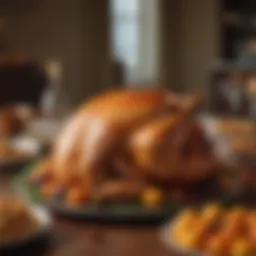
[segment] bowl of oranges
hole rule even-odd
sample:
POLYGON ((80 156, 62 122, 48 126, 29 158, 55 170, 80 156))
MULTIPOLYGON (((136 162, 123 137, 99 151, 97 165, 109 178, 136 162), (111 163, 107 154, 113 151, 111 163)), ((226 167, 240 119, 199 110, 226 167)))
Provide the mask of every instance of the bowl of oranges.
POLYGON ((171 251, 175 251, 183 255, 198 255, 217 256, 252 256, 256 255, 256 210, 241 206, 229 206, 229 207, 216 204, 211 204, 200 208, 194 209, 193 208, 185 209, 177 215, 177 217, 167 223, 162 234, 163 240, 167 247, 171 249, 171 251))

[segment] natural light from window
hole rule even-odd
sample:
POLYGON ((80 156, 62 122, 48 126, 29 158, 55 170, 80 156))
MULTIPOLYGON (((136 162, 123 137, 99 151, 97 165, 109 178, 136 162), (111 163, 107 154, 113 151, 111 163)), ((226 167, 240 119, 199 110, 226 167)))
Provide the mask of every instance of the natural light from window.
POLYGON ((158 14, 157 5, 158 0, 111 0, 112 34, 112 51, 115 58, 119 61, 121 61, 125 68, 126 80, 128 82, 154 82, 157 70, 157 51, 158 47, 157 42, 158 38, 157 29, 157 12, 158 14))

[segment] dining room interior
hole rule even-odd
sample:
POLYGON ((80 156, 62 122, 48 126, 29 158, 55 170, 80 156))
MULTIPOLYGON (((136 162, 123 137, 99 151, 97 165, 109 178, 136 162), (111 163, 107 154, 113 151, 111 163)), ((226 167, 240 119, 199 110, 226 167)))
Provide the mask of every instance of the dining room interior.
POLYGON ((10 255, 71 256, 96 255, 185 256, 200 255, 223 256, 255 256, 256 202, 255 198, 256 166, 256 1, 250 0, 0 0, 0 256, 10 255))

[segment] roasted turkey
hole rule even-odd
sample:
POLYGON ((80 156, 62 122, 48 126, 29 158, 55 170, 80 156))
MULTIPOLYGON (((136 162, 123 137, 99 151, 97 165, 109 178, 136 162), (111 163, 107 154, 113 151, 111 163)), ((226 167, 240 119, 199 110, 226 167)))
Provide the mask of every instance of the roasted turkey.
POLYGON ((86 102, 69 118, 63 130, 58 137, 50 155, 44 160, 32 174, 32 181, 42 186, 42 190, 45 195, 52 196, 63 192, 67 199, 83 202, 87 200, 91 201, 130 198, 138 196, 144 190, 149 187, 156 186, 168 189, 174 183, 198 183, 213 175, 216 170, 217 163, 213 150, 196 118, 195 111, 201 104, 201 98, 196 95, 179 96, 169 91, 161 90, 124 90, 105 93, 97 96, 86 102))

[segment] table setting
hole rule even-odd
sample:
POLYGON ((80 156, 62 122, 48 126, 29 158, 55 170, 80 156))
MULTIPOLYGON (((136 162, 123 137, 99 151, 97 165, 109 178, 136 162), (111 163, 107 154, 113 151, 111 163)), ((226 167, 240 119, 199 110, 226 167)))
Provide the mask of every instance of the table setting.
MULTIPOLYGON (((241 220, 245 216, 249 223, 254 223, 254 202, 247 203, 244 199, 248 183, 242 183, 241 175, 245 173, 232 149, 230 141, 230 131, 243 134, 254 129, 249 125, 242 125, 223 118, 217 118, 209 114, 197 114, 203 104, 201 95, 190 93, 180 95, 164 90, 121 90, 114 92, 105 92, 88 99, 69 116, 62 120, 51 117, 39 117, 30 121, 19 135, 21 145, 35 154, 30 160, 11 171, 0 171, 0 220, 0 254, 56 256, 75 255, 164 255, 176 256, 191 255, 203 255, 210 252, 214 255, 238 255, 233 253, 238 249, 241 255, 254 255, 252 243, 254 236, 251 230, 241 231, 239 227, 234 231, 238 235, 232 240, 225 240, 225 249, 221 239, 226 239, 228 232, 215 237, 215 233, 223 231, 211 228, 220 223, 225 223, 226 213, 232 221, 241 220), (185 224, 192 227, 193 222, 198 228, 198 233, 186 231, 185 224), (200 241, 203 232, 209 232, 209 239, 200 241), (181 228, 174 232, 176 225, 181 218, 181 228), (38 152, 46 145, 43 152, 38 152), (16 220, 19 224, 13 226, 16 220)), ((253 167, 248 167, 253 173, 253 167)))

